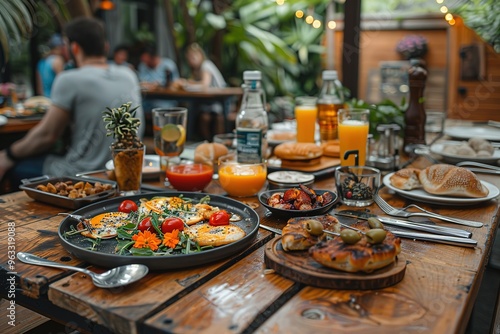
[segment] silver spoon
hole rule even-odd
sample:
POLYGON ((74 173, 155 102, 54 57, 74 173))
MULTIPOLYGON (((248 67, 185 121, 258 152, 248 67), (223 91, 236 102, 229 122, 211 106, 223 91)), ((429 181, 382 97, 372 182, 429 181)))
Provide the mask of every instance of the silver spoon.
POLYGON ((84 273, 90 276, 93 282, 97 287, 104 288, 113 288, 123 286, 134 282, 142 278, 147 274, 149 270, 147 266, 140 264, 130 264, 114 268, 100 274, 95 273, 87 269, 65 265, 48 260, 28 253, 18 252, 17 257, 21 262, 36 265, 52 267, 76 271, 84 273))

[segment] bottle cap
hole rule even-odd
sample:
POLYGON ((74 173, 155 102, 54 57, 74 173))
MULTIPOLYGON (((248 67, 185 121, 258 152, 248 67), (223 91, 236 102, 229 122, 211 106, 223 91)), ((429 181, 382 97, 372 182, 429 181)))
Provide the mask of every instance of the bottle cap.
POLYGON ((324 70, 322 74, 322 79, 325 80, 334 80, 338 79, 338 76, 337 71, 333 70, 324 70))
POLYGON ((260 71, 244 71, 243 74, 243 80, 261 80, 262 76, 260 71))

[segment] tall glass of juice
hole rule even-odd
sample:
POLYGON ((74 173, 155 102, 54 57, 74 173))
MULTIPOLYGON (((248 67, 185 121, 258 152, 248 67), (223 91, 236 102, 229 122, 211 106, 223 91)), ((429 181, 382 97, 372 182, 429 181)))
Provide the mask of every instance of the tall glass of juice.
POLYGON ((338 116, 338 130, 339 138, 340 158, 342 166, 356 166, 354 165, 365 166, 366 154, 367 140, 369 129, 369 109, 340 109, 338 116), (346 153, 350 153, 347 158, 345 157, 346 153), (356 165, 356 159, 357 158, 358 162, 356 165))
POLYGON ((169 157, 177 157, 182 153, 186 137, 187 114, 188 110, 182 107, 171 107, 169 108, 156 108, 152 110, 155 151, 160 157, 160 166, 162 171, 165 172, 169 157))
POLYGON ((317 115, 317 108, 316 104, 317 98, 313 97, 306 96, 296 97, 295 111, 295 115, 297 126, 297 134, 296 138, 297 142, 306 142, 315 143, 315 134, 317 115))
POLYGON ((230 196, 239 197, 247 197, 256 195, 265 184, 267 177, 267 167, 266 162, 256 163, 238 163, 236 154, 230 154, 219 158, 219 167, 218 172, 220 185, 230 196))

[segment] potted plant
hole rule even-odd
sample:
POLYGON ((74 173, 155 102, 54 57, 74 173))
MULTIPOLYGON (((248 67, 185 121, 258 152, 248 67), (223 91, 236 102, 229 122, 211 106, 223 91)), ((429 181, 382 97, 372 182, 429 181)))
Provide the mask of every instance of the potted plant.
POLYGON ((114 171, 119 190, 122 195, 126 195, 138 193, 141 185, 143 161, 144 160, 145 146, 140 139, 137 134, 138 129, 140 125, 140 120, 134 116, 138 107, 131 109, 131 102, 123 104, 117 108, 108 108, 103 113, 103 119, 106 125, 107 136, 111 136, 115 139, 110 148, 112 153, 114 165, 114 171))
POLYGON ((397 45, 396 50, 404 59, 408 60, 414 58, 422 58, 426 54, 428 50, 428 46, 427 41, 423 36, 415 35, 408 35, 400 41, 397 45))

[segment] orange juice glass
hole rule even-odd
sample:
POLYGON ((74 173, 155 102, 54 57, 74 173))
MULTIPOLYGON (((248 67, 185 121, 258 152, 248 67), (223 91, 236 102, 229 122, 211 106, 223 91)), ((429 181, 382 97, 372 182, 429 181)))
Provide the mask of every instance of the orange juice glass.
POLYGON ((295 112, 295 116, 297 125, 297 134, 296 138, 297 142, 306 142, 315 143, 315 133, 317 118, 317 111, 316 102, 318 100, 314 97, 303 96, 296 98, 295 112))
POLYGON ((340 109, 338 117, 339 149, 340 147, 340 158, 342 166, 356 166, 356 161, 355 157, 357 154, 358 160, 358 166, 365 166, 366 156, 367 139, 369 130, 369 109, 340 109), (345 153, 351 151, 357 151, 357 153, 350 154, 346 160, 345 157, 345 153))
POLYGON ((230 196, 239 197, 248 197, 256 195, 266 182, 267 172, 266 162, 250 164, 237 163, 236 154, 231 154, 219 158, 219 167, 218 172, 220 185, 230 196))

